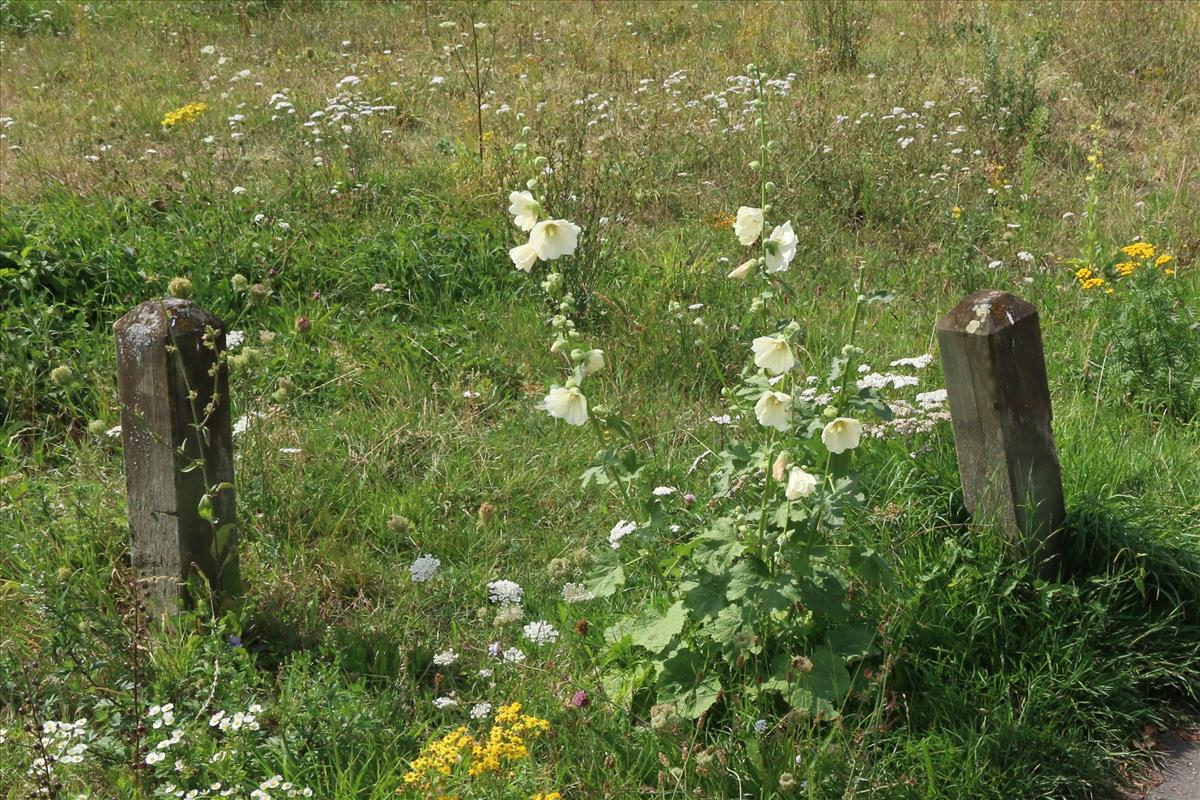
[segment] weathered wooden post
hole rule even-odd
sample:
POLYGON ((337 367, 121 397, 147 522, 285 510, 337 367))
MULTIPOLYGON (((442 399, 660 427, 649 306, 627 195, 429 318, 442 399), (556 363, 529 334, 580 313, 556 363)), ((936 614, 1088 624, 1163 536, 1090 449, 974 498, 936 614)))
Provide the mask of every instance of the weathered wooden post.
POLYGON ((1042 577, 1052 578, 1060 574, 1065 513, 1059 464, 1051 427, 1051 406, 1037 308, 1013 294, 994 290, 980 290, 964 299, 935 325, 942 358, 965 505, 976 521, 998 523, 1023 554, 1038 562, 1042 577))
POLYGON ((211 314, 187 299, 166 298, 143 302, 115 323, 119 395, 122 405, 122 431, 133 566, 143 584, 148 607, 157 616, 173 613, 184 596, 184 581, 196 568, 218 592, 238 587, 232 439, 227 369, 219 355, 225 350, 225 326, 211 314))

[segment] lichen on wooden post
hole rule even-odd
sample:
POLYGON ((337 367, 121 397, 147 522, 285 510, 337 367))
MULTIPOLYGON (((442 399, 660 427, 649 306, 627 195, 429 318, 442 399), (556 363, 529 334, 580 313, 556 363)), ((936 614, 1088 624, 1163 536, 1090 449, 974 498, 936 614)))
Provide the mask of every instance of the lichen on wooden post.
POLYGON ((1051 426, 1052 413, 1037 308, 1011 293, 982 289, 964 299, 935 325, 942 358, 965 505, 975 521, 998 523, 1024 556, 1034 560, 1044 578, 1060 575, 1065 514, 1060 469, 1051 426))
POLYGON ((240 594, 237 555, 232 439, 227 368, 224 363, 225 327, 217 318, 188 299, 166 298, 142 303, 122 317, 114 326, 130 531, 132 564, 143 586, 149 608, 158 616, 173 613, 185 596, 185 582, 194 575, 202 576, 217 594, 225 596, 240 594))

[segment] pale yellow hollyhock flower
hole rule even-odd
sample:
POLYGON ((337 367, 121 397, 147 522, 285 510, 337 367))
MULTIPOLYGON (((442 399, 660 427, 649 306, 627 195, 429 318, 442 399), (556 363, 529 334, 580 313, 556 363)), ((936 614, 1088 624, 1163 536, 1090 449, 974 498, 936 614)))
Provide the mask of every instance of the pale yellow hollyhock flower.
POLYGON ((731 279, 740 280, 746 278, 751 272, 757 264, 759 260, 757 257, 746 261, 728 273, 727 277, 731 279))
POLYGON ((772 273, 785 271, 795 256, 798 240, 792 228, 790 221, 774 228, 765 243, 766 271, 772 273))
POLYGON ((605 363, 604 352, 600 349, 593 349, 586 352, 584 375, 591 375, 604 369, 605 363))
POLYGON ((544 407, 551 416, 561 419, 569 424, 576 426, 585 424, 588 418, 586 397, 575 387, 553 387, 544 400, 544 407))
POLYGON ((800 467, 793 467, 789 472, 785 495, 788 500, 793 500, 813 494, 817 488, 818 482, 816 477, 800 467))
POLYGON ((769 336, 760 336, 753 340, 752 345, 755 365, 773 374, 781 374, 790 370, 796 363, 787 340, 769 336))
POLYGON ((790 462, 790 457, 786 450, 779 453, 772 466, 772 477, 777 481, 783 481, 790 462))
POLYGON ((514 222, 522 231, 529 231, 536 225, 541 209, 540 205, 529 191, 512 191, 509 196, 510 204, 507 211, 513 216, 514 222))
POLYGON ((761 234, 764 224, 764 214, 762 209, 743 206, 738 209, 733 227, 733 231, 742 245, 747 246, 753 245, 761 234))
POLYGON ((563 219, 541 221, 532 227, 530 234, 529 244, 534 250, 538 258, 544 260, 554 260, 562 256, 573 254, 576 249, 581 228, 573 223, 563 219))
POLYGON ((526 243, 513 248, 509 252, 510 258, 518 270, 529 273, 538 260, 538 256, 535 250, 531 244, 526 243))
POLYGON ((768 427, 772 427, 781 432, 786 432, 790 428, 792 409, 792 398, 789 394, 767 390, 763 392, 755 406, 756 417, 761 425, 768 427))
POLYGON ((837 454, 856 448, 860 443, 863 427, 859 421, 853 418, 839 417, 830 422, 824 427, 821 437, 824 444, 831 453, 837 454))

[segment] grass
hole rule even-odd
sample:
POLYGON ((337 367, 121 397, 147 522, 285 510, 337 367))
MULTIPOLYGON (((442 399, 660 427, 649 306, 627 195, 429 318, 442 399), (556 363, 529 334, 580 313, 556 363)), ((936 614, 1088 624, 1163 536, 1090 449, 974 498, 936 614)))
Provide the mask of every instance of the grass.
MULTIPOLYGON (((477 785, 466 797, 524 798, 555 789, 566 797, 1081 798, 1121 796, 1147 767, 1146 726, 1167 727, 1200 711, 1200 428, 1154 390, 1188 377, 1148 370, 1132 396, 1112 383, 1110 337, 1141 332, 1127 286, 1111 297, 1081 289, 1069 262, 1097 242, 1107 254, 1141 236, 1177 259, 1169 289, 1181 317, 1198 304, 1195 197, 1197 7, 1186 4, 713 4, 31 3, 0 5, 0 199, 0 775, 0 799, 24 797, 39 783, 27 721, 88 719, 94 734, 82 765, 61 764, 62 797, 138 797, 166 784, 253 788, 274 775, 335 799, 392 797, 422 746, 468 720, 471 704, 518 701, 552 726, 509 780, 477 785), (985 285, 1017 292, 1039 306, 1069 515, 1071 575, 1060 583, 1039 582, 986 527, 966 524, 949 425, 873 441, 855 458, 866 500, 843 531, 886 563, 887 579, 851 583, 852 613, 875 633, 837 720, 795 713, 734 684, 700 725, 662 716, 648 687, 622 699, 611 680, 638 667, 638 652, 605 639, 622 614, 666 604, 648 561, 629 564, 627 585, 611 597, 569 605, 561 585, 589 577, 614 522, 628 514, 617 495, 578 482, 595 455, 591 438, 534 408, 557 373, 542 328, 552 312, 532 279, 512 269, 505 196, 526 177, 511 150, 527 124, 530 149, 551 159, 546 202, 585 227, 584 246, 562 269, 586 306, 579 323, 609 362, 596 391, 631 424, 645 468, 631 485, 638 497, 666 484, 698 498, 669 512, 687 530, 664 553, 702 526, 720 450, 757 433, 752 420, 719 427, 751 338, 794 318, 802 325, 801 370, 820 375, 848 337, 857 276, 895 299, 865 306, 857 341, 871 367, 933 350, 932 323, 965 294, 985 285), (145 631, 131 589, 119 441, 102 433, 118 421, 111 324, 178 276, 191 279, 195 299, 247 338, 231 376, 235 415, 263 413, 237 441, 238 503, 249 592, 241 610, 218 621, 196 612, 166 631, 145 631), (744 167, 758 144, 733 81, 753 60, 782 82, 767 104, 777 205, 796 225, 800 251, 776 298, 753 311, 754 287, 724 278, 741 256, 724 217, 757 195, 757 177, 744 167), (483 162, 477 156, 475 94, 446 51, 469 9, 496 34, 483 162), (506 577, 525 588, 525 620, 546 619, 562 633, 556 645, 533 647, 489 610, 486 583, 506 577), (171 701, 185 735, 162 764, 132 768, 141 738, 162 739, 146 709, 171 701), (260 729, 216 734, 207 719, 261 704, 260 729), (192 125, 161 127, 163 114, 196 100, 209 107, 192 125), (412 582, 408 565, 427 552, 443 562, 433 582, 412 582), (487 654, 493 640, 527 649, 526 663, 506 666, 487 654), (464 704, 439 710, 432 701, 453 691, 464 704), (263 291, 237 290, 236 274, 263 291), (458 664, 433 662, 448 647, 458 664)), ((919 374, 924 392, 940 386, 938 366, 919 374)))

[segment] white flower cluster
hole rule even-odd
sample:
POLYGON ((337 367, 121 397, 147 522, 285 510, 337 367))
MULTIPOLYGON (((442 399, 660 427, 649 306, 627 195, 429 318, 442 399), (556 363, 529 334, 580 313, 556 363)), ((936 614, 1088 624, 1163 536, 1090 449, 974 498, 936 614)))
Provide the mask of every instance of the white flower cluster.
POLYGON ((549 644, 556 642, 559 637, 559 633, 549 622, 543 621, 534 621, 524 626, 523 631, 525 638, 536 645, 549 644))
POLYGON ((52 772, 57 764, 78 764, 82 762, 88 749, 91 736, 87 719, 80 719, 72 723, 53 720, 45 721, 38 736, 41 754, 33 760, 28 771, 29 775, 45 775, 52 772))
POLYGON ((505 605, 520 605, 523 599, 523 590, 520 585, 510 580, 502 579, 487 583, 487 588, 490 602, 505 605))
POLYGON ((307 787, 300 787, 283 780, 282 776, 278 774, 258 784, 258 788, 250 793, 251 800, 273 800, 277 797, 313 797, 313 791, 307 787), (277 791, 279 794, 270 794, 277 791))
POLYGON ((239 731, 244 729, 257 731, 261 728, 256 715, 262 712, 262 706, 258 704, 251 704, 246 712, 237 712, 229 716, 225 710, 220 710, 211 716, 209 723, 210 727, 218 728, 222 731, 239 731))
POLYGON ((412 581, 417 582, 426 582, 432 579, 436 574, 441 564, 440 560, 430 554, 426 554, 419 557, 410 565, 409 570, 412 581))
POLYGON ((621 540, 638 529, 637 522, 626 520, 620 520, 611 530, 608 539, 609 544, 613 550, 620 549, 621 540))
POLYGON ((563 600, 568 603, 578 603, 593 600, 595 595, 582 584, 578 583, 567 583, 563 586, 562 593, 563 600))

